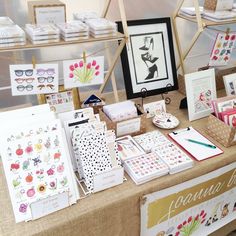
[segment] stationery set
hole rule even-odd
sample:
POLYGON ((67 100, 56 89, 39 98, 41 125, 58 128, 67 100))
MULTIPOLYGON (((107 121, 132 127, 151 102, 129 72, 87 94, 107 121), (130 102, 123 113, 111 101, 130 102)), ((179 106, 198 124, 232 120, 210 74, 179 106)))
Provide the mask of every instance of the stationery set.
POLYGON ((153 131, 137 136, 133 137, 139 145, 148 153, 151 152, 155 152, 164 163, 168 166, 169 171, 170 175, 184 170, 193 167, 193 160, 175 144, 172 142, 165 136, 160 132, 158 131, 153 131))
POLYGON ((4 17, 0 17, 0 47, 4 47, 15 46, 25 45, 26 41, 25 32, 8 17, 2 16, 4 17))
POLYGON ((1 155, 6 178, 16 222, 26 221, 36 219, 50 213, 61 209, 75 203, 79 198, 79 194, 74 175, 67 145, 65 141, 65 135, 60 122, 50 110, 48 105, 38 106, 7 112, 1 113, 0 118, 2 124, 6 124, 1 127, 1 135, 0 139, 1 155), (49 201, 44 200, 51 200, 51 206, 49 201))
POLYGON ((95 19, 90 19, 86 20, 86 23, 89 27, 90 35, 95 38, 107 37, 112 36, 116 36, 117 34, 117 27, 116 23, 115 23, 104 18, 97 18, 95 19))
POLYGON ((37 44, 50 43, 59 42, 60 38, 60 30, 53 24, 26 24, 25 26, 25 30, 28 36, 28 37, 33 44, 37 44))
POLYGON ((88 26, 81 21, 77 20, 73 20, 75 21, 69 21, 65 23, 58 23, 57 26, 60 30, 60 34, 62 39, 65 41, 71 41, 76 40, 87 39, 89 36, 89 30, 88 26))

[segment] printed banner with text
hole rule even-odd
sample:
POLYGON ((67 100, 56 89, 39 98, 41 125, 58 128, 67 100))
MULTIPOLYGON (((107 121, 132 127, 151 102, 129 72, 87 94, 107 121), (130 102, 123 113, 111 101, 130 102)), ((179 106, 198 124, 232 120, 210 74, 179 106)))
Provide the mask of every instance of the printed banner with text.
POLYGON ((236 219, 236 163, 234 163, 209 173, 205 175, 166 189, 150 194, 144 196, 145 202, 141 207, 141 236, 205 236, 215 231, 235 219, 236 219))

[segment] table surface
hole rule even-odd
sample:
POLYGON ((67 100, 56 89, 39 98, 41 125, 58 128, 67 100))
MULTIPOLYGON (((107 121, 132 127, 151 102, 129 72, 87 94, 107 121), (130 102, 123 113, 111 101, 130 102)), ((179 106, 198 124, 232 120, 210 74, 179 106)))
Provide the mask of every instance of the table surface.
MULTIPOLYGON (((190 169, 177 174, 164 176, 138 186, 127 176, 127 180, 123 184, 92 195, 84 199, 79 200, 77 204, 34 221, 29 222, 15 223, 14 217, 4 174, 2 163, 0 160, 0 236, 11 235, 11 236, 20 235, 58 235, 103 236, 138 236, 140 231, 140 199, 143 195, 158 191, 181 183, 210 172, 236 161, 236 146, 226 148, 214 141, 220 147, 224 150, 224 154, 199 162, 195 162, 194 167, 190 169)), ((190 123, 187 118, 187 110, 178 110, 179 103, 183 96, 176 91, 168 94, 172 101, 170 105, 167 105, 167 111, 178 117, 181 122, 179 128, 183 128, 191 125, 205 134, 206 118, 201 119, 190 123)), ((226 235, 231 231, 236 229, 236 220, 211 235, 218 236, 226 235)), ((160 96, 145 97, 145 104, 152 101, 161 100, 160 96)), ((152 124, 151 119, 147 119, 147 132, 156 129, 152 124)), ((113 102, 113 97, 110 93, 104 95, 107 104, 113 102)), ((124 92, 120 92, 121 101, 125 99, 124 92)), ((139 98, 136 102, 142 102, 139 98)), ((207 134, 206 136, 213 141, 207 134)), ((169 132, 161 130, 165 133, 169 132)))

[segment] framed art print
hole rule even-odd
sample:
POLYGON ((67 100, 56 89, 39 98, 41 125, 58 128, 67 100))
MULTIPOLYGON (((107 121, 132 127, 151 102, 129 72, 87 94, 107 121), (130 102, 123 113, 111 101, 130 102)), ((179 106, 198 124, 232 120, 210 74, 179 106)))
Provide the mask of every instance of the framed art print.
POLYGON ((236 73, 232 73, 234 74, 231 74, 223 76, 224 83, 226 94, 227 96, 234 95, 236 94, 236 73))
MULTIPOLYGON (((146 95, 150 96, 163 93, 167 91, 175 90, 178 88, 173 43, 170 18, 159 18, 157 19, 149 19, 130 21, 127 22, 128 26, 129 39, 121 55, 127 98, 129 99, 143 96, 141 95, 143 90, 147 91, 146 95)), ((118 22, 118 30, 123 33, 123 28, 121 22, 118 22)))
POLYGON ((55 112, 56 113, 58 113, 70 111, 80 108, 80 100, 78 91, 76 88, 72 89, 65 89, 64 86, 60 85, 59 88, 59 93, 38 95, 38 100, 39 104, 45 104, 45 103, 49 104, 51 110, 55 112))
POLYGON ((216 90, 215 77, 215 73, 214 69, 210 69, 202 71, 201 71, 188 74, 185 75, 185 81, 187 100, 188 110, 189 120, 191 121, 205 117, 209 115, 213 112, 212 104, 211 101, 215 99, 216 99, 216 90))

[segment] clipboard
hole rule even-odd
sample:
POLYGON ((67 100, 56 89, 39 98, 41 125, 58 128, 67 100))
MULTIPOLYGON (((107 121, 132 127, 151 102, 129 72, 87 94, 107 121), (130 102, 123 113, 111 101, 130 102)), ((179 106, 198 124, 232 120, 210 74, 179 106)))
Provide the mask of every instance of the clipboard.
POLYGON ((167 135, 172 139, 183 149, 194 158, 198 161, 200 161, 219 155, 223 153, 223 150, 218 147, 213 143, 205 137, 198 131, 192 127, 186 127, 188 128, 178 130, 170 133, 167 135))

